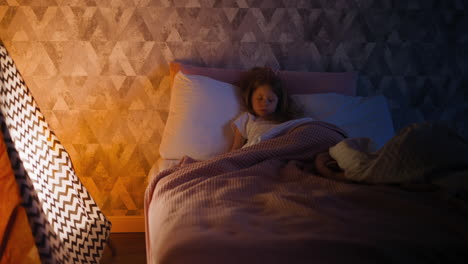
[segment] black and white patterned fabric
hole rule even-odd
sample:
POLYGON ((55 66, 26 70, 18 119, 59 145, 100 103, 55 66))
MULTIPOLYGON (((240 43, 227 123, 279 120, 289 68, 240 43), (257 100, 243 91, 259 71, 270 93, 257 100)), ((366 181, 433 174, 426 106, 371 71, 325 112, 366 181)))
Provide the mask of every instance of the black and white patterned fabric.
POLYGON ((102 213, 99 208, 75 173, 70 157, 55 135, 49 128, 29 90, 4 46, 0 44, 0 120, 1 128, 15 175, 21 191, 23 202, 42 263, 99 263, 106 242, 110 232, 111 224, 102 213))

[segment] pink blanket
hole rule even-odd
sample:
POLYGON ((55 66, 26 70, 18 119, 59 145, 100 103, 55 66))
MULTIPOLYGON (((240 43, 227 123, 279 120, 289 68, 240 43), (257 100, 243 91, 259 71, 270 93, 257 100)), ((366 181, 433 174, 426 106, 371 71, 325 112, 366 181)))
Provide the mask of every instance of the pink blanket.
POLYGON ((384 262, 407 263, 424 262, 435 257, 454 263, 455 256, 465 262, 466 256, 464 252, 468 238, 467 215, 432 193, 413 193, 386 186, 368 186, 340 182, 318 176, 313 166, 313 160, 317 153, 323 152, 343 139, 343 131, 327 123, 312 122, 293 129, 285 135, 202 162, 186 163, 158 174, 150 184, 145 195, 145 208, 148 263, 355 263, 371 263, 384 262))

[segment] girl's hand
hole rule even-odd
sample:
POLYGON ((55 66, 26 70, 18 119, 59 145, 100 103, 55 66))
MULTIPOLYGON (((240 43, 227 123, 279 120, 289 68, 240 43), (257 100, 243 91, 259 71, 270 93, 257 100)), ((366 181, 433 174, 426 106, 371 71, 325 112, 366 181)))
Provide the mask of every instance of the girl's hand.
POLYGON ((234 125, 234 131, 235 131, 233 143, 231 147, 231 151, 241 148, 245 143, 245 139, 242 136, 238 129, 234 125))
POLYGON ((328 151, 317 154, 314 161, 316 169, 321 176, 337 180, 346 180, 344 172, 338 165, 336 161, 329 155, 328 151))

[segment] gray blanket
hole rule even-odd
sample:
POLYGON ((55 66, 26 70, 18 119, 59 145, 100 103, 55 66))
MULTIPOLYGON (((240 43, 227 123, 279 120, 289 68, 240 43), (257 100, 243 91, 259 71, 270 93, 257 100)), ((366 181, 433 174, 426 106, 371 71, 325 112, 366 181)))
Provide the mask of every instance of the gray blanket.
POLYGON ((395 136, 381 149, 377 151, 372 147, 372 142, 367 138, 352 138, 344 140, 329 149, 330 154, 344 171, 344 175, 346 179, 357 182, 376 184, 399 183, 411 183, 415 182, 435 184, 449 192, 455 194, 468 190, 468 142, 446 126, 441 124, 420 123, 408 126, 395 136))

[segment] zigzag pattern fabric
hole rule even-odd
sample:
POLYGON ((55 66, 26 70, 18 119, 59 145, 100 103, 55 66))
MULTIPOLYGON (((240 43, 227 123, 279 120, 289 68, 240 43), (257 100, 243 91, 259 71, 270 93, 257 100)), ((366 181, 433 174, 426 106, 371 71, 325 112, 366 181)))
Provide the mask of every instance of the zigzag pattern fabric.
POLYGON ((18 184, 20 188, 24 206, 27 212, 29 221, 41 259, 42 263, 99 263, 106 242, 110 232, 111 223, 107 219, 76 175, 69 155, 49 127, 33 98, 29 90, 4 46, 0 44, 0 117, 1 127, 18 184))

